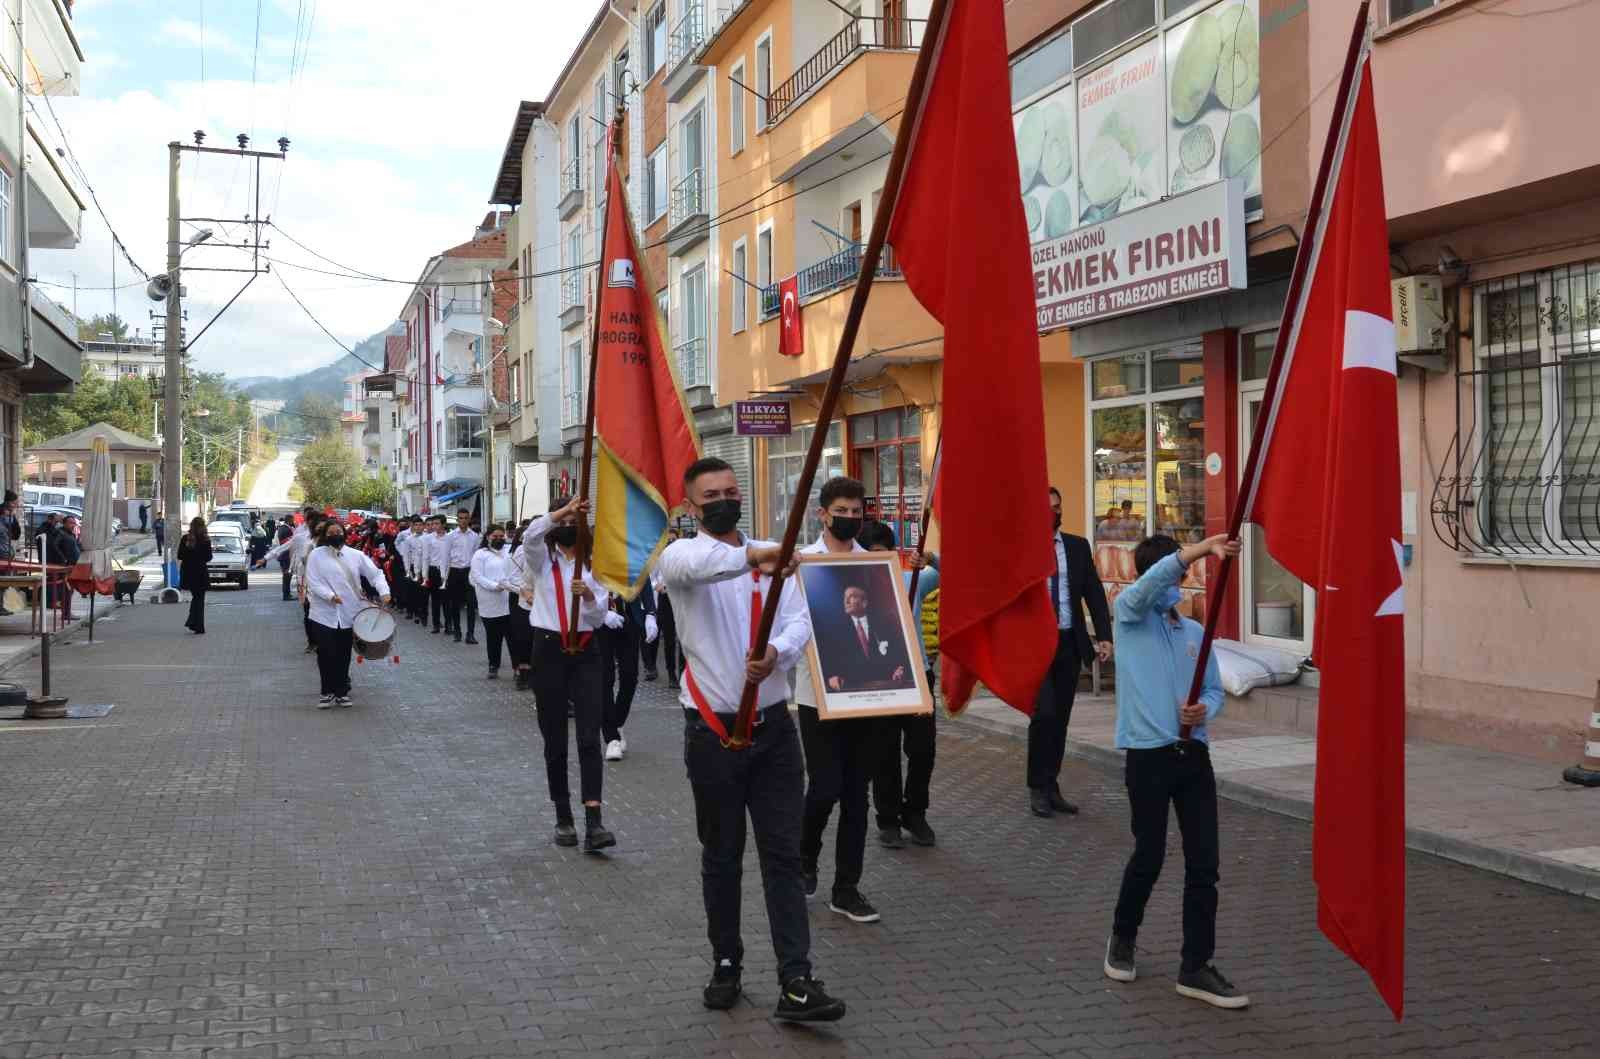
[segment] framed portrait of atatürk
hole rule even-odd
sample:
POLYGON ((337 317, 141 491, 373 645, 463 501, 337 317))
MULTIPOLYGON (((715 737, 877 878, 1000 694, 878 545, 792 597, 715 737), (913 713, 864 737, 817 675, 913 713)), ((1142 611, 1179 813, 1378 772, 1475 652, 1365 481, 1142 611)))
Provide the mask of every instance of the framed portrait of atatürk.
POLYGON ((803 556, 797 574, 813 631, 805 664, 809 666, 821 720, 896 714, 932 713, 933 705, 923 666, 919 632, 915 627, 900 561, 896 552, 815 553, 803 556))

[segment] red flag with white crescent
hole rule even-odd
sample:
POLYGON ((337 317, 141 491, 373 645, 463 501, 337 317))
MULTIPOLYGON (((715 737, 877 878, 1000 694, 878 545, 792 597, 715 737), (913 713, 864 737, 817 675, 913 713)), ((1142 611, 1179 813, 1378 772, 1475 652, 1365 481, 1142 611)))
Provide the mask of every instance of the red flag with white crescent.
POLYGON ((779 283, 780 311, 780 332, 779 351, 781 355, 798 357, 804 353, 804 344, 800 300, 797 276, 792 276, 779 283))

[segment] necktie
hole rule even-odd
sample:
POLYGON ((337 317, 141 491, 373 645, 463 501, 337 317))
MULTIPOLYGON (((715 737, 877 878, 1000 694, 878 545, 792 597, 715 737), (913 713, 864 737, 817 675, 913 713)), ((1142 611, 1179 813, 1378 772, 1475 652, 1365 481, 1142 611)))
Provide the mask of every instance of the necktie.
POLYGON ((868 637, 865 628, 864 624, 861 620, 857 619, 855 623, 857 633, 858 641, 864 655, 870 657, 870 649, 868 637))

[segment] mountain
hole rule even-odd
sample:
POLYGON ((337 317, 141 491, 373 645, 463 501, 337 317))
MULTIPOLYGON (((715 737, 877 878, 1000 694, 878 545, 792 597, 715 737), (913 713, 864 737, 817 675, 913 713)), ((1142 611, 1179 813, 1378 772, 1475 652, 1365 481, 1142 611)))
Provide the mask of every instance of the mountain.
POLYGON ((355 356, 345 355, 328 365, 297 375, 283 378, 249 377, 233 380, 235 385, 248 396, 263 400, 280 399, 288 401, 291 407, 301 398, 314 394, 338 404, 343 401, 346 377, 374 365, 381 366, 384 361, 386 332, 379 331, 353 348, 355 356))

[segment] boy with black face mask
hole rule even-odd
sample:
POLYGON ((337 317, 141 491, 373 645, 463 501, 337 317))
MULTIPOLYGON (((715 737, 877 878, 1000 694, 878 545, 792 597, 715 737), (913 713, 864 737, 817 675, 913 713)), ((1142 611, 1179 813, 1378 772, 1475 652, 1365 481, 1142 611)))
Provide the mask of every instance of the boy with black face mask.
POLYGON ((362 595, 360 585, 363 577, 374 587, 385 605, 390 601, 389 585, 379 567, 357 547, 345 547, 345 527, 335 518, 322 523, 321 546, 313 550, 306 562, 306 590, 309 607, 309 617, 316 643, 321 686, 319 709, 352 706, 349 670, 353 643, 352 624, 356 613, 369 605, 362 595))

